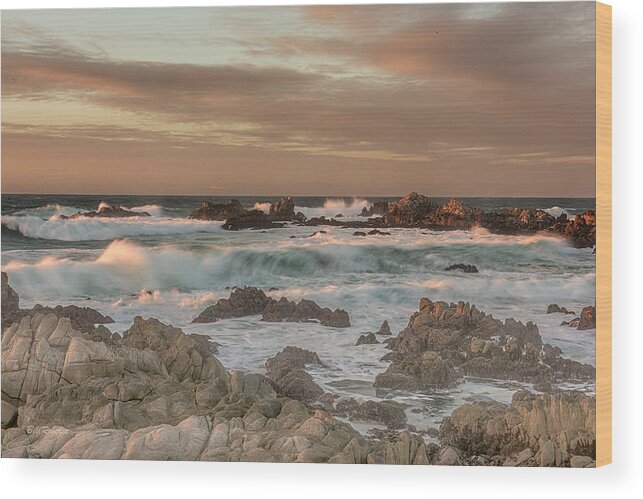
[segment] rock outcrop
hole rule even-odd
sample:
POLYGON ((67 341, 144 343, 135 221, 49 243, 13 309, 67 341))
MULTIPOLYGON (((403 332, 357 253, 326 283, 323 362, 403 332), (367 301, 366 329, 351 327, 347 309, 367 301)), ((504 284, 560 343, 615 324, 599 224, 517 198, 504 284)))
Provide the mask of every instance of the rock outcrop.
POLYGON ((233 217, 227 218, 223 226, 224 229, 234 231, 246 229, 270 229, 283 227, 283 224, 274 221, 271 217, 267 215, 261 210, 254 209, 245 211, 233 217))
POLYGON ((586 465, 595 458, 596 445, 595 432, 596 415, 595 410, 595 398, 577 392, 536 395, 525 392, 517 392, 509 406, 495 402, 478 402, 458 407, 442 424, 439 435, 440 443, 458 448, 468 459, 480 455, 489 457, 492 462, 536 466, 569 466, 574 456, 582 456, 588 459, 580 460, 586 465))
POLYGON ((549 304, 547 308, 546 313, 549 314, 556 313, 571 314, 575 315, 575 312, 571 311, 570 311, 564 307, 560 307, 559 305, 555 304, 549 304))
POLYGON ((392 333, 391 332, 390 326, 387 320, 384 320, 378 331, 377 330, 375 334, 380 335, 389 335, 389 337, 392 333))
POLYGON ((295 217, 295 206, 294 202, 290 196, 284 197, 275 202, 270 204, 269 214, 273 220, 282 221, 292 221, 295 217))
POLYGON ((578 325, 578 330, 596 329, 596 310, 594 306, 589 306, 583 308, 580 315, 580 319, 578 325))
POLYGON ((378 375, 375 386, 407 390, 422 390, 430 387, 451 386, 464 376, 511 380, 535 383, 566 381, 590 380, 595 378, 595 368, 563 357, 560 349, 543 343, 536 325, 530 322, 526 324, 510 319, 501 322, 466 302, 453 303, 437 302, 424 298, 420 302, 420 311, 411 316, 408 326, 396 337, 391 340, 388 345, 393 351, 383 358, 392 362, 385 373, 378 375))
POLYGON ((196 323, 209 323, 223 319, 262 314, 262 321, 269 322, 316 322, 329 327, 350 327, 350 319, 348 313, 340 309, 332 310, 318 305, 314 301, 303 299, 298 302, 291 301, 284 297, 279 300, 269 297, 261 290, 253 287, 235 288, 228 299, 221 299, 215 304, 203 310, 199 316, 192 321, 196 323))
POLYGON ((367 344, 370 345, 375 344, 379 344, 379 342, 376 337, 374 333, 371 332, 360 335, 358 338, 355 345, 358 346, 367 344))
POLYGON ((58 216, 61 220, 82 218, 120 218, 143 217, 151 217, 149 213, 141 211, 134 211, 128 210, 122 207, 116 207, 106 203, 102 203, 98 210, 94 211, 76 213, 70 216, 62 215, 58 216))
POLYGON ((192 212, 187 218, 190 219, 216 221, 223 221, 237 216, 244 212, 244 208, 238 199, 232 199, 226 203, 213 203, 206 201, 197 209, 192 212))
POLYGON ((279 393, 291 398, 304 401, 312 401, 316 400, 324 393, 322 388, 317 385, 310 374, 305 371, 306 365, 313 365, 324 366, 316 353, 296 347, 288 346, 266 362, 266 372, 268 377, 275 383, 278 388, 279 393))

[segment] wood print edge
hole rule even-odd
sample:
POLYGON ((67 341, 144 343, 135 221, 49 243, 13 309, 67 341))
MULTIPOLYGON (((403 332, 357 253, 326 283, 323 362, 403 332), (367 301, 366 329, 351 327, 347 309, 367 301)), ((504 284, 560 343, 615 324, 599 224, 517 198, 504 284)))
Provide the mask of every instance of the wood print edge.
POLYGON ((596 305, 597 313, 596 346, 596 458, 597 467, 612 463, 612 287, 612 229, 611 225, 612 209, 611 193, 612 189, 612 21, 612 6, 596 2, 596 199, 597 221, 596 270, 596 305))

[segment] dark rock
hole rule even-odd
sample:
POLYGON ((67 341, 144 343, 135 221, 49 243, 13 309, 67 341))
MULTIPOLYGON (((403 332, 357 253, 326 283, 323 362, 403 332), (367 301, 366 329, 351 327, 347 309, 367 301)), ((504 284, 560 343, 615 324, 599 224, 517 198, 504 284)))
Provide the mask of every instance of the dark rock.
POLYGON ((247 229, 266 229, 283 227, 283 224, 275 222, 261 210, 254 209, 245 211, 237 215, 227 219, 223 226, 224 229, 233 231, 247 229))
POLYGON ((376 338, 375 334, 371 332, 360 335, 358 339, 357 338, 356 346, 358 346, 366 344, 379 344, 379 342, 376 338))
POLYGON ((66 220, 66 219, 89 218, 119 218, 142 217, 148 217, 151 215, 146 212, 139 212, 127 210, 121 207, 116 207, 102 202, 101 205, 97 211, 83 212, 79 212, 70 216, 60 215, 60 219, 66 220))
POLYGON ((348 314, 344 311, 340 309, 331 310, 327 308, 322 308, 313 301, 304 299, 297 303, 290 301, 283 296, 279 301, 273 301, 269 302, 263 312, 262 320, 268 322, 304 322, 319 321, 320 324, 331 327, 350 327, 350 322, 348 314))
POLYGON ((382 335, 391 335, 391 332, 389 324, 387 320, 384 320, 382 324, 379 329, 375 334, 382 335))
POLYGON ((596 329, 596 310, 594 306, 583 307, 583 309, 581 312, 580 319, 578 325, 578 330, 596 329))
POLYGON ((574 314, 575 316, 575 312, 567 310, 565 307, 560 307, 559 305, 555 304, 552 304, 548 305, 546 313, 548 314, 557 313, 570 314, 574 314))
POLYGON ((201 207, 191 213, 188 217, 188 219, 192 219, 216 221, 223 221, 237 216, 244 212, 244 209, 239 200, 233 199, 226 203, 213 203, 206 201, 203 203, 201 207))
POLYGON ((15 320, 20 317, 19 296, 15 290, 8 284, 8 276, 5 272, 1 272, 1 306, 2 328, 3 329, 15 320))
POLYGON ((269 214, 272 219, 278 221, 289 221, 295 219, 295 206, 294 202, 290 196, 284 197, 275 202, 270 204, 269 214))
POLYGON ((261 314, 271 300, 263 291, 254 287, 235 288, 228 298, 219 299, 216 304, 206 308, 191 322, 196 323, 209 323, 224 319, 261 314))
POLYGON ((384 216, 384 220, 388 226, 411 226, 419 222, 431 213, 437 211, 438 205, 425 196, 413 192, 403 197, 396 203, 389 204, 387 213, 384 216))
POLYGON ((373 229, 366 234, 371 235, 391 235, 391 233, 389 232, 381 231, 377 229, 373 229))
POLYGON ((458 264, 451 265, 445 268, 445 271, 457 270, 461 270, 466 273, 478 273, 478 271, 477 267, 473 265, 467 264, 458 263, 458 264))
POLYGON ((365 232, 361 231, 357 231, 353 233, 353 236, 366 237, 367 234, 365 232))

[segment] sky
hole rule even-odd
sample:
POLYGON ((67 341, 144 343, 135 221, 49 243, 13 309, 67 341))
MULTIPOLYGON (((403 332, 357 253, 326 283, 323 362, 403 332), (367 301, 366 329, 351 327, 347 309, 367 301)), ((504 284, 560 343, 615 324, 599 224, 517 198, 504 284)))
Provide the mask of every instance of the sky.
POLYGON ((412 191, 436 196, 595 197, 595 30, 593 1, 549 3, 444 4, 410 5, 36 10, 2 11, 2 193, 281 195, 399 195, 412 191))

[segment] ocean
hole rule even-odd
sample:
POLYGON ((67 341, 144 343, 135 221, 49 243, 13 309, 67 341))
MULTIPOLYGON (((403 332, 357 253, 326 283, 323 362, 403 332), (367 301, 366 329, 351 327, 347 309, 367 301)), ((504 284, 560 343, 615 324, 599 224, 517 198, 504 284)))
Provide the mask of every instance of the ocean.
MULTIPOLYGON (((263 373, 265 361, 289 344, 316 351, 328 368, 309 370, 317 382, 328 392, 367 399, 392 399, 406 404, 410 423, 421 429, 437 428, 441 419, 465 401, 489 398, 508 403, 516 390, 530 386, 512 382, 469 378, 455 389, 411 394, 376 390, 371 386, 376 375, 386 370, 387 363, 380 360, 388 351, 383 344, 354 346, 359 334, 376 330, 387 319, 394 334, 404 329, 422 297, 451 302, 467 301, 500 319, 509 317, 537 323, 544 341, 561 348, 565 357, 595 365, 595 331, 579 331, 560 325, 561 315, 545 313, 548 304, 555 303, 577 312, 595 302, 595 256, 591 249, 575 249, 560 239, 543 235, 500 237, 484 230, 437 232, 417 229, 388 229, 390 237, 353 237, 354 228, 288 226, 276 230, 231 232, 221 229, 222 222, 188 221, 185 217, 205 200, 224 201, 231 197, 24 195, 2 195, 2 267, 20 298, 21 306, 69 304, 92 307, 115 319, 109 329, 121 333, 131 325, 134 316, 153 317, 192 333, 206 334, 219 344, 218 356, 226 367, 263 373), (276 290, 270 292, 271 297, 306 298, 331 308, 344 308, 351 316, 351 328, 335 329, 315 324, 265 323, 254 317, 226 320, 211 324, 190 324, 204 308, 229 295, 231 287, 247 285, 276 290), (149 213, 151 217, 61 220, 58 216, 96 209, 103 202, 149 213), (476 275, 444 271, 448 264, 471 263, 480 270, 476 275), (318 230, 327 231, 308 238, 318 230)), ((467 204, 487 210, 520 207, 544 209, 554 215, 573 215, 595 207, 595 199, 509 198, 461 198, 467 204)), ((350 221, 375 200, 396 201, 392 198, 295 197, 296 210, 310 216, 343 214, 350 221)), ((237 197, 244 206, 264 209, 279 196, 237 197)), ((593 382, 575 387, 593 393, 593 382)), ((354 424, 360 431, 375 426, 354 424)))

